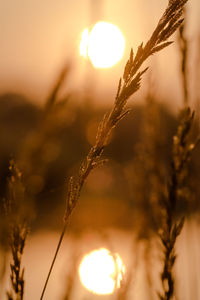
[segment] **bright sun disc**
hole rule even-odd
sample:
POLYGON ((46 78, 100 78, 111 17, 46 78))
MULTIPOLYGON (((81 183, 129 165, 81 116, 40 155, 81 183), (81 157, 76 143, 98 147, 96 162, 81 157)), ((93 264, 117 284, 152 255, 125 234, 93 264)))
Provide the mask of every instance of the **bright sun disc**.
POLYGON ((102 248, 91 252, 84 257, 80 264, 79 271, 80 279, 84 287, 90 291, 96 294, 112 294, 116 288, 120 288, 120 282, 125 271, 125 267, 119 255, 117 254, 111 254, 106 248, 102 248))
POLYGON ((86 29, 82 32, 80 47, 80 54, 86 58, 88 56, 92 63, 94 67, 99 68, 107 68, 111 67, 117 63, 122 57, 124 52, 125 46, 125 40, 123 35, 117 26, 107 22, 99 21, 101 22, 96 23, 90 32, 86 29))

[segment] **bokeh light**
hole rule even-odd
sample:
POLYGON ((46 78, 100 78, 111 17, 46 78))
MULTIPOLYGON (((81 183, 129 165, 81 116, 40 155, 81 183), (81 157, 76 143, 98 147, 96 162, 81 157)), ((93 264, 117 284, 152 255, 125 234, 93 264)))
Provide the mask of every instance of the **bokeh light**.
POLYGON ((111 254, 106 248, 100 248, 102 249, 95 250, 84 256, 83 260, 81 262, 79 269, 79 273, 81 281, 85 288, 92 292, 96 294, 104 295, 113 293, 115 289, 120 287, 120 283, 123 275, 125 271, 125 267, 119 255, 117 254, 111 254))

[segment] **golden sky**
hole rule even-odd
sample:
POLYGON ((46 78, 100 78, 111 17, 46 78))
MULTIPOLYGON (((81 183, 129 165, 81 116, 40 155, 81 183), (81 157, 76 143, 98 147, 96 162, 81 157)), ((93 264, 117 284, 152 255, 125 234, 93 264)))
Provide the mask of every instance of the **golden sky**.
MULTIPOLYGON (((98 80, 98 86, 104 86, 105 92, 111 90, 115 91, 118 79, 121 75, 125 61, 126 61, 131 47, 136 51, 138 45, 143 41, 147 40, 164 10, 167 4, 167 0, 69 0, 60 0, 56 1, 52 0, 20 0, 0 0, 0 92, 13 91, 34 95, 40 102, 48 93, 48 89, 52 83, 59 69, 64 61, 68 60, 73 64, 71 84, 73 86, 75 77, 79 85, 84 82, 85 64, 79 56, 78 48, 81 32, 90 22, 91 18, 91 2, 99 7, 100 12, 95 17, 99 14, 99 18, 116 24, 121 30, 125 36, 126 40, 126 49, 124 57, 118 65, 109 70, 96 71, 98 80)), ((174 79, 172 79, 178 68, 177 62, 176 45, 174 45, 157 55, 149 65, 154 68, 161 79, 164 78, 160 86, 164 91, 174 79), (166 61, 170 58, 170 66, 166 61)), ((188 35, 193 44, 200 29, 199 15, 200 11, 200 4, 199 0, 190 0, 188 6, 188 35)))

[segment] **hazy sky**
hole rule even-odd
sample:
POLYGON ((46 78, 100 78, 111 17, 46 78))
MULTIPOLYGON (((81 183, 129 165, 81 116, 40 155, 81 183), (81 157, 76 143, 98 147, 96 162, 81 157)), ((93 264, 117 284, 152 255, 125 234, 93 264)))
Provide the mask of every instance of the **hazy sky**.
MULTIPOLYGON (((83 82, 84 68, 84 63, 78 52, 78 47, 82 30, 88 25, 91 19, 91 2, 102 2, 100 15, 102 19, 112 22, 118 26, 124 34, 126 39, 126 52, 124 58, 121 63, 109 70, 97 71, 98 85, 105 84, 105 91, 108 89, 115 90, 116 85, 131 47, 135 49, 142 40, 146 40, 150 35, 167 4, 167 0, 71 0, 0 0, 0 91, 3 92, 10 90, 32 95, 36 96, 40 101, 48 92, 48 88, 52 83, 57 71, 65 60, 73 61, 72 86, 74 83, 74 78, 76 78, 76 86, 83 82)), ((161 84, 161 88, 165 89, 170 82, 177 68, 176 46, 174 45, 160 54, 151 64, 160 76, 166 78, 161 84), (164 57, 170 57, 170 68, 164 57)), ((188 31, 190 40, 194 43, 197 34, 200 29, 200 24, 198 16, 200 12, 200 0, 190 0, 188 7, 188 31)))

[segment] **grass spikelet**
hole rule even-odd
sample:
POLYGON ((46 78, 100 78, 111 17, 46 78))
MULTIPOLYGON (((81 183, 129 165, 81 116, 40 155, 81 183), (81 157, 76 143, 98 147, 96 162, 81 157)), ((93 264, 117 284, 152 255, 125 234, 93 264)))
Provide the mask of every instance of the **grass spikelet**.
POLYGON ((175 245, 177 238, 180 234, 184 224, 184 217, 180 216, 177 220, 178 207, 181 207, 186 200, 188 193, 185 191, 187 187, 188 164, 190 160, 192 152, 196 144, 190 142, 189 138, 193 121, 194 115, 189 108, 185 108, 181 113, 179 126, 173 140, 173 150, 171 168, 171 175, 170 182, 168 186, 168 198, 162 202, 163 210, 163 223, 159 233, 160 238, 163 246, 164 256, 164 263, 161 277, 163 288, 163 293, 159 294, 160 300, 169 300, 173 298, 174 294, 174 282, 173 269, 176 258, 175 245))
POLYGON ((12 263, 10 264, 10 268, 11 272, 10 277, 11 289, 7 293, 7 300, 24 300, 24 283, 25 285, 24 276, 24 268, 22 268, 22 257, 28 232, 28 228, 27 223, 24 218, 24 214, 21 210, 25 192, 24 186, 22 180, 22 175, 20 171, 13 160, 11 160, 9 169, 11 174, 8 183, 8 198, 6 199, 5 206, 6 214, 8 219, 10 240, 9 240, 12 257, 12 263))
POLYGON ((8 300, 23 300, 24 298, 24 268, 22 268, 22 257, 28 232, 28 228, 25 222, 24 224, 12 225, 11 234, 10 244, 12 255, 13 262, 10 264, 10 268, 11 272, 10 278, 12 289, 10 292, 7 292, 7 296, 8 300))
POLYGON ((169 38, 182 22, 181 15, 182 17, 182 10, 187 0, 180 1, 178 0, 169 1, 168 6, 158 24, 151 37, 144 46, 141 42, 134 59, 133 55, 133 51, 131 50, 129 59, 126 65, 124 72, 123 80, 119 82, 115 100, 112 110, 106 114, 102 122, 98 131, 95 145, 91 149, 82 164, 75 179, 75 176, 70 183, 70 189, 68 193, 63 229, 59 240, 55 255, 52 262, 40 299, 42 300, 45 292, 48 281, 64 235, 67 225, 67 221, 78 201, 84 183, 88 176, 94 168, 98 166, 98 163, 108 142, 108 140, 112 130, 125 114, 126 116, 125 109, 128 99, 139 89, 142 76, 147 70, 147 68, 140 72, 140 68, 149 56, 158 51, 156 47, 161 46, 160 51, 166 45, 162 44, 169 38))

